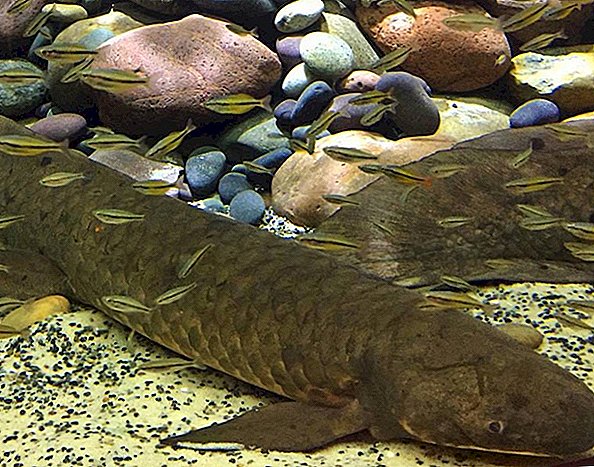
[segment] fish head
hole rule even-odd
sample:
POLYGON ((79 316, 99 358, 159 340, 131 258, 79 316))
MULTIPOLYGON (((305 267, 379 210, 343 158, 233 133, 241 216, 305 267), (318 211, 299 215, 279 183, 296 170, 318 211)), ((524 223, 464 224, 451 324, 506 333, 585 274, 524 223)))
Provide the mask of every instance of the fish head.
POLYGON ((594 446, 594 393, 576 377, 496 329, 460 312, 452 310, 425 313, 404 331, 398 331, 392 338, 401 338, 391 361, 376 359, 365 370, 373 375, 373 388, 368 398, 362 400, 362 404, 371 414, 370 433, 378 439, 402 437, 445 446, 524 455, 562 457, 583 452, 594 446))

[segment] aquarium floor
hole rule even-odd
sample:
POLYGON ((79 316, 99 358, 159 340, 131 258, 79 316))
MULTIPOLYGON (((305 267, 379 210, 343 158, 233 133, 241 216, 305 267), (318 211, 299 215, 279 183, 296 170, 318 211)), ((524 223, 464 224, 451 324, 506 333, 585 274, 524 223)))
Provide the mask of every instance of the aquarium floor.
MULTIPOLYGON (((93 309, 80 308, 68 314, 53 317, 33 327, 29 336, 0 340, 0 466, 12 467, 91 466, 164 466, 168 467, 187 466, 353 466, 357 467, 386 466, 550 466, 558 463, 540 459, 482 454, 413 443, 375 443, 367 437, 355 438, 309 454, 250 451, 212 452, 157 447, 159 439, 228 418, 248 409, 280 399, 214 371, 184 370, 176 371, 137 371, 136 366, 141 363, 175 355, 138 335, 127 341, 128 330, 93 309)), ((498 307, 491 318, 478 310, 475 315, 491 321, 532 322, 545 336, 545 342, 539 349, 594 387, 594 338, 590 330, 563 326, 550 314, 567 299, 592 299, 594 288, 589 285, 518 284, 481 289, 482 299, 498 307)))

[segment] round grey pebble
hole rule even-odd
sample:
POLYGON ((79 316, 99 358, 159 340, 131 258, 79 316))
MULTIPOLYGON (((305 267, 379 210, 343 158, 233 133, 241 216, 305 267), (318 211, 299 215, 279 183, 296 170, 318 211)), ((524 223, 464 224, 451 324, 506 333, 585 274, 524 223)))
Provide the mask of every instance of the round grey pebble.
POLYGON ((263 198, 256 192, 252 190, 246 190, 239 193, 231 200, 229 214, 235 219, 242 222, 254 225, 257 225, 261 220, 266 208, 263 198))
POLYGON ((237 172, 231 172, 224 175, 220 180, 218 186, 218 192, 223 203, 227 204, 239 193, 243 191, 253 189, 245 174, 237 172))
POLYGON ((185 172, 186 180, 193 194, 197 196, 205 196, 213 192, 224 170, 226 162, 226 157, 221 151, 211 151, 204 153, 192 156, 186 161, 185 172))
POLYGON ((298 32, 312 25, 319 19, 321 14, 324 10, 324 4, 322 0, 297 0, 282 7, 277 13, 274 20, 275 27, 281 32, 288 33, 298 32))
POLYGON ((285 76, 281 85, 282 90, 286 96, 293 98, 297 98, 301 93, 310 83, 314 82, 316 78, 312 73, 305 65, 304 63, 299 63, 289 70, 285 76))
POLYGON ((63 113, 50 116, 37 121, 28 127, 36 133, 44 136, 55 141, 61 141, 68 139, 71 141, 76 139, 83 135, 87 128, 87 123, 84 117, 78 114, 70 113, 63 113))
POLYGON ((559 122, 560 116, 560 108, 553 102, 546 99, 532 99, 521 105, 512 112, 510 116, 510 127, 515 128, 559 122))
POLYGON ((351 48, 347 42, 335 35, 324 32, 312 32, 303 37, 300 44, 300 54, 308 70, 313 74, 328 79, 335 79, 343 77, 353 70, 354 62, 354 56, 351 48))

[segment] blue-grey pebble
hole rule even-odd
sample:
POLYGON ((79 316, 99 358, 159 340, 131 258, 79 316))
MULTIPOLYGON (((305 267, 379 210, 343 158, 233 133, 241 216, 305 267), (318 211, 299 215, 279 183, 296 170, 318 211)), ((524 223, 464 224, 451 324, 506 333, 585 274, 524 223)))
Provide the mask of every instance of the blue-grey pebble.
POLYGON ((315 81, 307 86, 300 95, 293 109, 291 117, 292 124, 297 126, 314 121, 318 117, 331 101, 336 94, 332 87, 324 81, 315 81))
MULTIPOLYGON (((291 134, 291 138, 298 139, 304 141, 306 140, 306 135, 311 125, 305 125, 294 128, 291 134)), ((316 140, 330 135, 330 131, 325 130, 316 135, 316 140)))
POLYGON ((560 110, 556 103, 549 100, 540 98, 529 100, 521 105, 512 112, 510 116, 510 127, 515 128, 559 122, 560 116, 560 110))
POLYGON ((296 104, 296 101, 292 99, 287 99, 282 101, 274 108, 273 113, 276 120, 276 124, 278 128, 282 131, 289 132, 294 126, 292 120, 292 116, 293 110, 296 104))
POLYGON ((299 63, 289 70, 285 76, 281 84, 281 88, 285 95, 290 98, 297 98, 306 87, 311 83, 316 80, 316 76, 307 69, 304 63, 299 63))
POLYGON ((254 225, 258 224, 262 218, 266 208, 264 200, 258 193, 253 190, 246 190, 239 193, 231 200, 230 205, 229 214, 238 221, 254 225))
POLYGON ((218 186, 218 192, 223 203, 227 204, 239 193, 243 191, 252 189, 253 188, 249 182, 246 175, 242 173, 232 171, 224 175, 220 180, 218 186))
POLYGON ((202 201, 203 205, 203 209, 208 212, 224 212, 225 208, 223 202, 219 199, 215 197, 205 199, 202 201))
POLYGON ((320 17, 324 9, 324 4, 322 0, 296 0, 282 7, 277 13, 274 20, 275 27, 281 32, 290 33, 301 31, 314 24, 320 17))
MULTIPOLYGON (((42 77, 38 80, 32 81, 28 83, 0 83, 0 114, 7 117, 17 119, 25 116, 39 107, 44 100, 46 92, 46 86, 42 77)), ((25 60, 19 60, 8 59, 4 60, 0 60, 0 71, 19 70, 33 71, 41 73, 41 70, 33 64, 25 60)))
POLYGON ((440 123, 440 115, 437 106, 430 97, 429 93, 430 89, 426 82, 420 78, 406 72, 391 72, 382 74, 376 85, 376 90, 390 93, 395 97, 398 103, 393 112, 388 113, 387 117, 395 123, 398 128, 408 136, 430 135, 436 132, 440 123))
POLYGON ((193 194, 197 196, 206 196, 213 192, 219 179, 222 175, 226 164, 226 156, 218 150, 190 156, 185 164, 185 172, 186 180, 193 194))
POLYGON ((353 70, 354 64, 354 55, 352 50, 348 43, 338 36, 329 33, 316 31, 305 35, 301 41, 300 46, 300 55, 306 67, 313 75, 327 79, 337 79, 343 77, 353 70))
POLYGON ((253 162, 263 166, 264 167, 272 169, 276 169, 280 167, 293 153, 292 149, 286 148, 279 148, 268 152, 256 158, 253 162))
POLYGON ((302 36, 289 36, 287 37, 279 38, 276 42, 276 51, 283 65, 287 69, 289 69, 301 62, 301 58, 299 50, 299 46, 302 38, 302 36))

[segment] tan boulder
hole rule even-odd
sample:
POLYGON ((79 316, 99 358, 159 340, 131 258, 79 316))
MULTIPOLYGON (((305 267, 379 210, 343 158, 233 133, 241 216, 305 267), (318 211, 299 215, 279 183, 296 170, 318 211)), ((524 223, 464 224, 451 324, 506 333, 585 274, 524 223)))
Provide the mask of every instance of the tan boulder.
POLYGON ((412 47, 411 54, 401 67, 405 70, 424 79, 434 91, 449 91, 458 92, 475 90, 490 85, 504 75, 510 64, 511 52, 506 36, 502 32, 487 28, 479 32, 461 31, 450 28, 443 24, 443 20, 450 16, 473 13, 486 14, 484 10, 473 3, 464 2, 453 4, 436 1, 420 1, 414 3, 416 20, 402 12, 390 4, 379 7, 375 5, 369 8, 360 7, 356 10, 360 25, 371 37, 380 49, 387 53, 399 47, 408 46, 412 47))
POLYGON ((119 35, 100 47, 92 66, 98 68, 141 69, 149 78, 147 85, 138 86, 119 93, 95 92, 96 101, 102 121, 116 130, 131 134, 147 134, 160 135, 183 127, 189 117, 197 127, 223 117, 204 108, 201 104, 215 97, 239 93, 245 93, 258 97, 265 96, 280 77, 281 65, 277 55, 249 34, 243 35, 236 34, 226 27, 227 22, 194 14, 177 21, 147 26, 119 35))
POLYGON ((322 199, 322 195, 329 193, 347 195, 358 191, 376 179, 378 175, 371 175, 358 170, 358 165, 369 162, 342 162, 332 159, 323 152, 323 147, 334 146, 354 148, 365 150, 377 156, 375 163, 403 165, 423 158, 437 151, 449 148, 460 141, 509 127, 509 119, 506 115, 481 105, 443 99, 434 99, 441 112, 441 124, 435 135, 403 138, 396 141, 387 139, 380 135, 364 131, 350 130, 328 136, 317 141, 315 152, 311 155, 303 151, 296 152, 281 166, 274 176, 272 184, 273 209, 279 214, 288 218, 296 224, 315 227, 340 208, 336 204, 332 204, 322 199))

